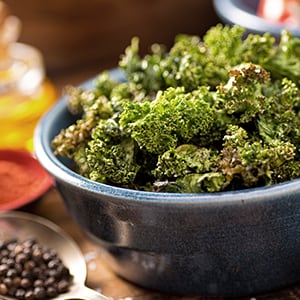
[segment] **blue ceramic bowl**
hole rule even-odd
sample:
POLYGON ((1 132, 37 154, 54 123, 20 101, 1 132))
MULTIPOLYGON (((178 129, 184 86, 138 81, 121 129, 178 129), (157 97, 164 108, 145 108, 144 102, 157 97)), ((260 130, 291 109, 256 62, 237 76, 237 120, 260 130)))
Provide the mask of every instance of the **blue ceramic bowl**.
MULTIPOLYGON (((217 15, 226 23, 231 24, 236 24, 246 28, 249 33, 255 33, 262 34, 266 32, 270 32, 272 34, 276 37, 280 37, 280 33, 284 28, 283 26, 271 23, 260 17, 256 15, 259 0, 214 0, 214 5, 217 15)), ((294 28, 288 28, 290 32, 292 32, 294 36, 300 37, 300 29, 294 28)))
MULTIPOLYGON (((70 169, 68 161, 54 156, 51 147, 51 140, 59 131, 74 121, 74 116, 70 115, 67 109, 66 99, 62 99, 42 118, 35 132, 35 150, 38 160, 55 179, 57 187, 63 198, 70 214, 92 240, 103 248, 107 256, 109 266, 119 275, 141 286, 166 292, 189 295, 207 295, 238 296, 259 293, 276 289, 299 282, 300 278, 300 179, 268 187, 258 188, 239 191, 210 194, 180 194, 147 192, 124 189, 94 182, 77 174, 70 169)), ((119 80, 119 73, 114 71, 112 75, 119 80)))

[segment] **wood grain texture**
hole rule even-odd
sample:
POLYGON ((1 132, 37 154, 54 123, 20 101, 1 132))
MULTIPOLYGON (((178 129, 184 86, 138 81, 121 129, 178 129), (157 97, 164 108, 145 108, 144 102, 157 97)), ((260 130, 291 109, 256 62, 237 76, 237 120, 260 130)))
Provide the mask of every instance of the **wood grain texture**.
POLYGON ((21 41, 34 45, 41 50, 44 55, 48 72, 64 72, 69 69, 75 69, 87 65, 96 65, 100 68, 114 67, 133 36, 139 36, 141 40, 141 47, 142 53, 146 53, 153 42, 163 43, 169 46, 173 43, 175 35, 179 33, 202 34, 211 26, 220 22, 214 11, 212 1, 208 0, 125 0, 120 1, 114 0, 21 0, 5 0, 12 12, 22 20, 23 25, 21 41))

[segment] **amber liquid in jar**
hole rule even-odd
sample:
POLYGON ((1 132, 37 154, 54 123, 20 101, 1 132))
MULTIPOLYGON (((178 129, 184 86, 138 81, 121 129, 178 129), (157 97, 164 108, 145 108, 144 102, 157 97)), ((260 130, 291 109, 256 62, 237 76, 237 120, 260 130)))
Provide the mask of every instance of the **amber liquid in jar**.
POLYGON ((20 43, 14 43, 10 45, 7 57, 8 59, 0 61, 0 126, 1 130, 0 139, 0 148, 19 148, 33 151, 33 137, 35 128, 43 114, 53 105, 57 98, 55 89, 51 82, 45 78, 44 67, 42 57, 38 50, 28 45, 20 43))

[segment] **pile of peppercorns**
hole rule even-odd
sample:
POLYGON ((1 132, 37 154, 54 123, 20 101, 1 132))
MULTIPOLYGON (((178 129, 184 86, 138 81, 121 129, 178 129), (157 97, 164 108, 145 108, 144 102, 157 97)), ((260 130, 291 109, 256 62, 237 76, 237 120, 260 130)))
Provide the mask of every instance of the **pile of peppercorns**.
POLYGON ((0 241, 0 295, 8 296, 19 299, 29 300, 53 298, 60 294, 68 291, 72 281, 72 277, 67 267, 65 266, 55 250, 40 244, 34 239, 27 239, 23 241, 19 241, 16 239, 9 239, 11 240, 0 241))

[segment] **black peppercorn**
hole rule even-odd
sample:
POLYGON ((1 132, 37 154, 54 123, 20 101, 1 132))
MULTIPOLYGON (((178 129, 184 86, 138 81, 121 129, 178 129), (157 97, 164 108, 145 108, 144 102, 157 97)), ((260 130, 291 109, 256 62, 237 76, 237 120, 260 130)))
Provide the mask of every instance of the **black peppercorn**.
POLYGON ((31 282, 28 278, 24 277, 26 278, 22 278, 20 282, 20 286, 23 288, 27 289, 28 288, 33 284, 31 282))
POLYGON ((6 263, 5 264, 1 264, 0 267, 0 276, 2 276, 6 274, 9 268, 6 263))
POLYGON ((26 300, 34 300, 35 299, 34 294, 32 290, 30 290, 26 292, 24 298, 26 300))
POLYGON ((3 283, 1 283, 0 286, 0 294, 5 295, 8 293, 8 287, 3 283))
POLYGON ((0 295, 5 295, 22 300, 30 300, 49 299, 55 297, 59 294, 67 292, 72 282, 72 277, 70 274, 69 269, 65 266, 55 250, 41 245, 35 239, 28 239, 22 242, 13 239, 8 241, 4 241, 0 240, 0 295))
POLYGON ((33 291, 35 298, 36 299, 42 299, 46 298, 46 293, 45 289, 41 286, 37 286, 39 287, 35 287, 33 291))
POLYGON ((52 298, 57 296, 58 294, 58 292, 56 288, 52 286, 48 287, 47 286, 46 293, 47 297, 52 298))
POLYGON ((15 295, 16 298, 19 299, 23 299, 25 295, 26 291, 23 289, 17 289, 15 295))

